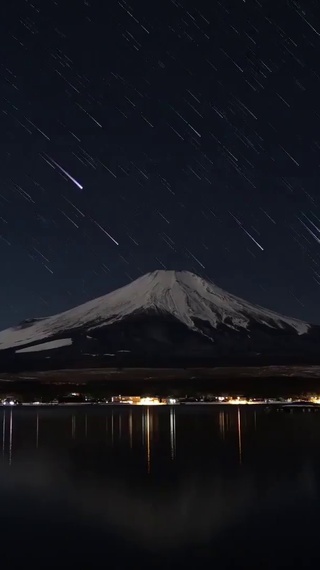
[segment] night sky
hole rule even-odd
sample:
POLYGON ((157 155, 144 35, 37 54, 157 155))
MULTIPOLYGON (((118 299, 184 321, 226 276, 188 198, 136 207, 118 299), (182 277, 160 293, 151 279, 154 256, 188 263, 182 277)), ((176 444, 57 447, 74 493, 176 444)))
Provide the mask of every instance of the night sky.
POLYGON ((232 293, 286 314, 320 323, 320 66, 320 8, 318 0, 218 0, 138 0, 131 2, 108 0, 4 0, 0 16, 0 236, 1 298, 0 329, 29 317, 47 315, 61 311, 108 292, 154 269, 186 269, 209 278, 232 293))

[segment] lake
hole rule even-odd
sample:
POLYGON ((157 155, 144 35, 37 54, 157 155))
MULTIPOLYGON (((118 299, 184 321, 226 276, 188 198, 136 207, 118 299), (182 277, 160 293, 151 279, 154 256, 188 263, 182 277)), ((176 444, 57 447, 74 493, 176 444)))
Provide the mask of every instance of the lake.
POLYGON ((0 409, 1 450, 0 484, 1 564, 3 568, 17 568, 26 563, 34 568, 102 568, 114 565, 118 568, 194 568, 201 564, 218 568, 314 568, 319 558, 318 545, 320 525, 320 413, 268 413, 261 408, 229 406, 125 407, 78 407, 57 408, 5 408, 0 409))

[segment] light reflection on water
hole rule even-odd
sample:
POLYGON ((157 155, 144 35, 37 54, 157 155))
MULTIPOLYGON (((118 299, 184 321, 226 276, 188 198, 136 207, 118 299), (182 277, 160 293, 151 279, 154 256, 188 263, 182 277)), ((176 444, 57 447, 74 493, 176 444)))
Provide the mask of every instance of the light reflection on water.
MULTIPOLYGON (((237 567, 246 561, 246 567, 254 567, 254 557, 258 555, 259 541, 267 537, 275 546, 279 560, 287 540, 286 528, 290 530, 291 542, 296 533, 306 540, 319 530, 318 488, 319 480, 320 419, 317 414, 266 414, 263 410, 211 407, 128 407, 107 408, 3 409, 0 413, 0 428, 2 432, 2 462, 0 466, 0 499, 2 503, 2 519, 9 520, 14 511, 17 515, 12 524, 12 536, 21 538, 16 522, 22 516, 30 527, 34 526, 44 534, 42 545, 50 541, 52 525, 58 525, 59 532, 66 532, 65 524, 91 545, 91 562, 94 555, 88 533, 102 534, 111 551, 116 541, 124 545, 128 542, 142 555, 151 549, 157 552, 159 568, 170 554, 170 561, 186 559, 186 565, 201 544, 203 563, 230 561, 237 555, 237 567), (243 542, 253 544, 250 554, 243 554, 243 542), (234 548, 225 550, 231 535, 234 548), (283 521, 277 526, 273 521, 283 521)), ((126 551, 120 554, 126 565, 126 551)), ((78 554, 72 552, 75 561, 78 554)), ((289 557, 284 549, 283 556, 289 557)))
POLYGON ((158 450, 153 450, 153 445, 161 437, 162 444, 166 443, 170 448, 170 457, 173 462, 176 458, 177 448, 177 416, 181 427, 181 440, 186 446, 185 428, 187 424, 191 437, 190 446, 194 443, 192 427, 196 429, 199 436, 209 441, 211 436, 225 442, 226 449, 236 454, 238 465, 242 464, 243 448, 246 435, 257 430, 257 422, 261 417, 265 426, 267 416, 272 427, 274 416, 268 416, 261 410, 250 410, 239 407, 207 409, 194 407, 182 410, 174 406, 160 409, 153 406, 137 408, 129 407, 88 408, 44 408, 35 410, 31 408, 13 408, 0 410, 0 424, 2 431, 2 456, 11 465, 15 451, 19 454, 31 450, 33 439, 35 448, 50 450, 50 447, 66 447, 73 442, 83 446, 86 440, 101 442, 102 428, 100 419, 104 421, 105 442, 112 448, 126 444, 132 449, 144 449, 146 472, 151 473, 153 451, 157 454, 158 450), (199 424, 200 418, 208 426, 210 418, 210 432, 200 433, 199 424), (17 442, 14 437, 15 428, 19 431, 23 425, 24 435, 21 440, 21 432, 17 442), (60 433, 54 431, 57 425, 60 433))

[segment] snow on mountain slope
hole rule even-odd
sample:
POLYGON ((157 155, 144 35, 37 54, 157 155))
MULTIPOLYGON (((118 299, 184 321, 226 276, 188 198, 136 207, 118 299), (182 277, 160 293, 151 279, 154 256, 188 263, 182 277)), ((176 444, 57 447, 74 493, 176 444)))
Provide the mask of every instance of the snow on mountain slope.
POLYGON ((51 341, 26 347, 15 351, 17 352, 15 353, 22 353, 41 352, 43 351, 54 350, 61 347, 68 346, 72 345, 72 339, 68 338, 66 339, 58 339, 51 341))
POLYGON ((252 304, 224 291, 215 285, 190 272, 184 271, 179 272, 161 270, 144 275, 131 283, 106 295, 57 315, 42 319, 33 319, 0 333, 0 350, 30 344, 83 328, 89 333, 95 329, 117 322, 133 314, 153 311, 156 314, 170 314, 194 331, 198 331, 195 319, 206 321, 211 327, 216 328, 221 325, 233 330, 250 329, 250 325, 257 323, 271 329, 283 329, 288 327, 300 335, 307 333, 310 327, 308 323, 283 316, 274 312, 252 304))

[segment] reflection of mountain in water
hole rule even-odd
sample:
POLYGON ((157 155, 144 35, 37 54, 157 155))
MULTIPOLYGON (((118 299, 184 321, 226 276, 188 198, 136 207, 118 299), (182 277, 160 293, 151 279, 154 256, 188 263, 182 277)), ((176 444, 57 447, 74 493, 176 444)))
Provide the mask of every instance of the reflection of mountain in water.
POLYGON ((131 487, 128 481, 119 481, 107 478, 103 484, 98 484, 93 477, 75 485, 73 480, 62 471, 63 464, 58 469, 53 462, 43 457, 31 462, 17 462, 18 469, 2 471, 0 495, 11 493, 21 498, 30 497, 36 508, 45 503, 47 514, 59 507, 63 516, 63 505, 67 504, 78 520, 106 531, 110 530, 128 540, 134 539, 142 546, 153 546, 160 545, 168 547, 186 545, 191 541, 195 542, 210 539, 257 512, 262 513, 274 508, 287 507, 294 497, 296 502, 312 499, 315 491, 307 471, 288 483, 285 479, 275 485, 270 481, 262 496, 253 478, 247 477, 227 481, 218 477, 214 479, 192 478, 181 479, 175 493, 166 493, 159 489, 144 493, 131 487))
POLYGON ((41 513, 45 504, 46 516, 58 511, 62 521, 65 509, 83 523, 104 532, 110 532, 144 546, 180 546, 213 538, 258 513, 261 518, 270 510, 288 509, 293 501, 309 503, 317 491, 312 465, 308 467, 307 456, 299 456, 302 447, 296 449, 296 455, 283 461, 281 457, 285 444, 289 455, 291 445, 299 443, 296 435, 313 427, 305 424, 290 425, 290 439, 287 431, 289 419, 268 417, 259 412, 201 410, 197 411, 168 409, 164 410, 144 409, 88 412, 72 409, 60 411, 10 410, 2 413, 3 461, 1 471, 0 496, 12 496, 16 510, 25 509, 26 498, 41 513), (254 437, 260 450, 258 454, 250 441, 254 437), (278 443, 273 435, 280 427, 278 443), (288 475, 288 464, 291 460, 293 465, 288 475))

